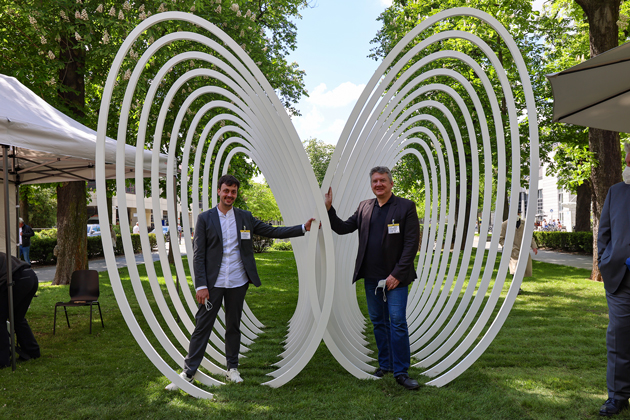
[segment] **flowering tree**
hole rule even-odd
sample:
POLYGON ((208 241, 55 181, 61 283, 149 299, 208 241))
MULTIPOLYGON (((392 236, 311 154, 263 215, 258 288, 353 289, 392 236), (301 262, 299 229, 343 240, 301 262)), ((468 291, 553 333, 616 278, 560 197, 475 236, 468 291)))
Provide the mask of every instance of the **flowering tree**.
MULTIPOLYGON (((303 73, 295 63, 288 63, 286 59, 288 52, 296 47, 296 28, 290 19, 299 18, 299 10, 309 4, 304 0, 214 0, 200 1, 192 0, 146 1, 140 2, 101 0, 60 0, 50 1, 20 0, 4 0, 0 14, 0 72, 14 77, 54 106, 89 127, 96 129, 102 90, 114 57, 125 38, 137 24, 154 14, 172 10, 193 13, 217 25, 239 43, 257 63, 275 89, 288 111, 298 114, 294 106, 304 92, 303 73)), ((58 238, 59 248, 57 268, 54 284, 63 284, 69 282, 71 271, 87 268, 87 244, 84 225, 87 219, 85 182, 69 182, 58 185, 58 238)), ((139 55, 165 30, 161 25, 148 30, 141 43, 137 42, 124 65, 124 74, 118 79, 121 89, 116 90, 114 103, 124 95, 124 86, 139 55)), ((232 169, 247 181, 258 170, 242 158, 236 157, 232 163, 232 169)), ((199 31, 194 25, 174 22, 168 22, 170 31, 182 30, 199 31)), ((175 54, 186 47, 175 42, 168 46, 168 52, 175 54)), ((130 130, 134 129, 137 115, 131 115, 130 130)), ((115 106, 110 112, 111 118, 117 118, 115 106)), ((159 57, 150 64, 162 64, 159 57)), ((145 79, 141 85, 147 88, 149 81, 145 79)), ((188 89, 194 89, 196 81, 188 85, 188 89)))

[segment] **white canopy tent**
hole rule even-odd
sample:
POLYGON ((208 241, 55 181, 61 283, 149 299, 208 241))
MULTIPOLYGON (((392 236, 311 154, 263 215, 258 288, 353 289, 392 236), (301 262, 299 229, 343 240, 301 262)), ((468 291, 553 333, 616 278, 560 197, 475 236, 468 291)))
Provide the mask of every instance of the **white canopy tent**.
MULTIPOLYGON (((74 120, 56 109, 23 85, 15 78, 0 74, 0 177, 2 181, 3 190, 0 194, 0 215, 5 221, 4 228, 0 228, 0 251, 5 252, 8 246, 15 256, 16 250, 17 216, 16 211, 17 187, 21 184, 95 180, 96 132, 74 120), (12 239, 7 241, 7 234, 12 239)), ((107 137, 105 148, 106 178, 114 178, 116 174, 116 141, 107 137)), ((126 145, 125 177, 135 177, 136 147, 126 145)), ((11 259, 7 257, 10 334, 14 338, 11 259)), ((145 176, 150 176, 151 170, 152 151, 145 150, 143 154, 143 170, 145 176)), ((159 175, 166 175, 166 155, 160 154, 159 175)), ((12 338, 13 370, 15 370, 15 354, 14 341, 12 338)))
MULTIPOLYGON (((11 220, 17 220, 14 213, 16 196, 16 185, 24 184, 45 183, 96 179, 95 166, 96 132, 71 118, 56 109, 19 82, 16 78, 0 74, 0 145, 10 146, 10 149, 0 148, 0 177, 4 182, 3 169, 4 154, 6 150, 9 158, 9 174, 8 179, 10 183, 9 202, 12 215, 11 220)), ((105 149, 106 177, 115 178, 116 141, 108 137, 105 149)), ((134 146, 126 145, 126 177, 134 177, 136 150, 134 146)), ((144 150, 144 171, 146 176, 150 176, 152 151, 144 150)), ((166 175, 166 155, 160 155, 160 175, 166 175)), ((0 232, 0 251, 5 251, 4 228, 0 232)), ((0 199, 0 216, 4 218, 4 193, 0 199)), ((11 241, 15 246, 15 234, 11 241)))

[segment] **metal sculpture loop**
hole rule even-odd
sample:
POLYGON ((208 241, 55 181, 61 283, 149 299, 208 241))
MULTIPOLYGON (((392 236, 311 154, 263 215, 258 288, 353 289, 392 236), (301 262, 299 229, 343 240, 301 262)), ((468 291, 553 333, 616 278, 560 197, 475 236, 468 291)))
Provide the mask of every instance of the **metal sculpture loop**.
MULTIPOLYGON (((538 137, 533 93, 523 60, 509 33, 491 15, 472 9, 461 8, 444 11, 425 20, 400 41, 376 71, 356 105, 344 129, 321 188, 333 187, 336 207, 341 215, 350 215, 360 200, 371 197, 366 174, 373 165, 393 166, 407 155, 415 156, 422 168, 425 192, 423 232, 419 248, 418 279, 411 287, 407 311, 412 352, 427 375, 435 378, 427 384, 441 386, 459 376, 483 353, 501 328, 516 298, 528 257, 523 246, 516 274, 499 310, 491 320, 505 284, 510 252, 498 257, 498 235, 493 235, 485 253, 491 208, 502 214, 506 191, 520 192, 520 152, 518 118, 511 86, 497 56, 485 42, 470 33, 446 30, 421 39, 422 32, 455 15, 481 19, 502 37, 519 72, 529 119, 530 173, 538 172, 538 137), (427 53, 427 48, 453 38, 465 40, 484 53, 484 66, 462 52, 446 50, 427 53), (443 59, 458 60, 473 71, 483 89, 480 93, 466 77, 448 68, 426 68, 443 59), (508 144, 496 92, 485 71, 492 65, 507 107, 508 144), (475 219, 466 215, 466 201, 472 209, 482 208, 479 246, 472 262, 475 219), (491 115, 487 117, 480 97, 487 98, 491 115), (436 91, 449 98, 448 103, 434 100, 436 91), (457 83, 458 89, 442 81, 447 78, 457 83), (465 122, 465 127, 458 126, 457 115, 465 122), (498 274, 492 274, 499 257, 498 274)), ((97 183, 99 212, 106 214, 103 150, 114 89, 133 45, 150 28, 166 20, 187 23, 207 31, 207 36, 190 30, 167 34, 150 44, 129 73, 124 98, 119 106, 118 137, 118 167, 123 169, 124 145, 129 141, 137 146, 135 193, 144 196, 142 151, 146 147, 153 150, 150 192, 154 209, 159 209, 160 173, 166 171, 169 226, 177 226, 177 213, 187 214, 190 200, 195 221, 200 210, 216 205, 216 182, 238 152, 250 157, 266 176, 287 225, 297 223, 311 214, 323 223, 319 233, 292 240, 298 268, 299 294, 296 310, 289 323, 285 349, 268 385, 278 387, 295 377, 310 360, 322 339, 338 362, 356 377, 373 379, 370 352, 364 333, 365 320, 356 301, 356 291, 350 281, 357 244, 356 236, 333 236, 320 190, 297 133, 269 83, 245 51, 216 26, 191 14, 167 11, 147 19, 128 36, 115 58, 103 94, 97 140, 97 183), (173 56, 151 75, 151 83, 140 99, 139 77, 151 67, 152 59, 171 43, 192 43, 188 51, 173 56), (184 95, 169 135, 164 133, 164 124, 175 96, 184 95), (140 104, 137 129, 131 130, 128 121, 134 99, 140 104), (146 141, 150 116, 158 106, 151 143, 146 141), (177 74, 167 91, 158 91, 174 68, 177 74), (204 79, 204 87, 186 90, 187 81, 204 79), (180 194, 177 198, 172 178, 181 176, 180 194), (177 175, 175 157, 181 147, 180 168, 187 168, 177 175), (168 152, 166 169, 161 168, 160 151, 168 152), (160 142, 168 136, 168 149, 160 142)), ((175 274, 168 263, 164 237, 157 234, 160 262, 169 300, 164 296, 153 264, 145 264, 151 291, 163 322, 159 322, 142 286, 134 258, 128 220, 121 218, 122 239, 135 298, 151 331, 164 351, 158 354, 133 314, 117 270, 107 224, 102 236, 112 286, 126 322, 146 355, 165 376, 191 395, 208 398, 211 394, 181 379, 161 354, 165 354, 182 367, 184 356, 177 347, 188 348, 188 338, 194 327, 190 317, 197 309, 178 247, 174 247, 175 274), (185 281, 180 301, 173 276, 185 281)), ((263 325, 246 305, 242 324, 244 352, 263 330, 263 325)), ((202 366, 213 375, 224 372, 225 356, 209 344, 202 366)), ((144 261, 151 261, 145 204, 137 200, 144 261)), ((120 212, 126 214, 125 179, 121 169, 116 176, 120 212)), ((518 193, 509 198, 509 226, 515 226, 518 193)), ((217 321, 211 342, 222 350, 224 330, 217 321)), ((523 244, 531 240, 534 214, 528 212, 523 244)), ((217 385, 221 382, 199 371, 194 378, 206 385, 217 385)), ((192 255, 191 238, 183 235, 188 255, 192 255)), ((530 178, 530 191, 537 191, 537 175, 530 178)), ((512 244, 515 229, 508 229, 505 241, 512 244)), ((182 217, 183 231, 190 232, 188 217, 182 217)), ((192 258, 188 258, 189 272, 193 273, 192 258)))

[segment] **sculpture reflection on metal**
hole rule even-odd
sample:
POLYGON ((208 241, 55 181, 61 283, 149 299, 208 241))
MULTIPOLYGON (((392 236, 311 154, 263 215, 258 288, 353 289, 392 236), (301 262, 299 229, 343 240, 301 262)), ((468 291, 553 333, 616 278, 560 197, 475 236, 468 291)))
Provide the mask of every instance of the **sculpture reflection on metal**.
MULTIPOLYGON (((296 376, 310 360, 322 339, 338 362, 356 378, 375 379, 364 330, 366 321, 357 304, 356 290, 350 281, 357 248, 357 235, 333 236, 321 194, 332 185, 335 205, 340 215, 351 215, 360 200, 371 197, 367 175, 371 166, 393 166, 406 155, 414 155, 422 167, 425 213, 418 265, 418 279, 411 288, 407 313, 413 355, 431 379, 429 385, 443 386, 461 374, 478 359, 500 330, 516 298, 527 260, 527 246, 522 246, 521 258, 509 290, 504 294, 510 252, 497 256, 499 235, 493 235, 486 253, 491 209, 502 215, 506 191, 520 192, 520 153, 518 118, 511 86, 497 56, 484 41, 469 33, 458 31, 423 33, 449 17, 466 16, 484 21, 502 37, 518 70, 529 123, 529 160, 531 173, 538 174, 538 136, 534 98, 523 59, 508 32, 492 17, 475 9, 459 8, 435 14, 408 33, 382 62, 357 103, 343 131, 320 190, 299 138, 274 90, 244 49, 214 25, 189 13, 165 12, 145 20, 128 36, 115 58, 104 90, 99 120, 97 151, 97 191, 100 214, 107 214, 104 173, 103 148, 115 87, 135 42, 145 42, 146 30, 167 20, 194 25, 208 34, 182 30, 164 35, 148 46, 130 73, 122 102, 118 105, 118 169, 116 184, 120 214, 128 214, 123 170, 124 144, 137 145, 136 195, 144 196, 142 149, 152 148, 150 191, 154 213, 159 212, 160 180, 160 150, 168 153, 166 188, 169 226, 177 226, 177 213, 188 214, 189 188, 192 192, 192 220, 216 203, 217 177, 227 172, 232 158, 240 152, 253 160, 263 173, 274 194, 286 224, 295 224, 312 215, 323 223, 319 233, 292 240, 299 278, 299 294, 295 312, 289 322, 285 348, 267 385, 278 388, 296 376), (145 94, 137 81, 168 44, 190 45, 186 52, 178 53, 153 73, 145 94), (449 39, 463 39, 485 55, 483 66, 462 52, 443 50, 427 54, 426 49, 449 39), (491 64, 507 106, 509 132, 506 140, 498 96, 486 72, 491 64), (472 209, 482 208, 479 245, 472 262, 475 217, 466 217, 466 201, 472 209), (475 85, 458 72, 434 64, 445 59, 457 60, 477 77, 475 85), (133 137, 129 136, 128 115, 139 111, 139 124, 133 137), (177 111, 170 133, 163 133, 167 113, 177 111), (182 149, 181 168, 190 168, 176 174, 175 155, 182 149), (204 86, 193 91, 186 82, 203 79, 204 86), (179 198, 170 178, 181 176, 179 198), (176 95, 183 95, 179 109, 171 109, 176 95), (145 141, 151 118, 152 142, 145 141), (437 96, 450 98, 445 104, 434 100, 437 96), (489 102, 490 117, 481 102, 489 102), (465 121, 465 127, 459 127, 456 116, 465 121), (157 90, 171 81, 167 92, 157 90)), ((175 273, 168 263, 164 236, 157 234, 160 264, 168 297, 164 295, 153 264, 146 264, 147 281, 155 304, 151 306, 135 263, 128 219, 120 219, 123 245, 138 310, 133 311, 117 271, 108 225, 103 225, 103 244, 111 282, 123 316, 143 351, 163 374, 191 396, 209 398, 212 394, 179 378, 175 369, 183 364, 197 306, 178 246, 173 247, 175 273), (176 287, 175 277, 183 281, 181 300, 176 287), (136 318, 139 312, 147 323, 143 330, 136 318)), ((224 373, 223 327, 217 322, 202 367, 211 374, 224 373)), ((263 325, 246 305, 242 324, 244 352, 263 330, 263 325)), ((143 201, 136 201, 144 260, 152 261, 143 201)), ((508 226, 515 226, 519 194, 510 195, 508 226)), ((194 378, 209 387, 223 383, 199 370, 194 378)), ((523 244, 531 242, 534 214, 528 212, 523 244)), ((190 235, 183 235, 187 255, 193 256, 190 235)), ((530 179, 529 191, 537 191, 537 175, 530 179)), ((182 221, 184 233, 192 229, 186 216, 182 221)), ((507 229, 506 244, 513 241, 514 229, 507 229)), ((188 271, 193 274, 192 258, 188 258, 188 271)))

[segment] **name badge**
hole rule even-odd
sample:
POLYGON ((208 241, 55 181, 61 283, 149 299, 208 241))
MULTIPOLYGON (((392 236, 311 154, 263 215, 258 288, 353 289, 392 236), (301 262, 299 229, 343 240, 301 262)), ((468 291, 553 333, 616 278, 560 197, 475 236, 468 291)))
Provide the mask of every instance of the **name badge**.
POLYGON ((251 235, 249 230, 242 230, 240 231, 241 235, 241 239, 244 240, 249 240, 251 239, 251 235))
POLYGON ((396 234, 400 233, 400 229, 399 224, 395 224, 391 223, 393 224, 388 224, 388 234, 396 234))

